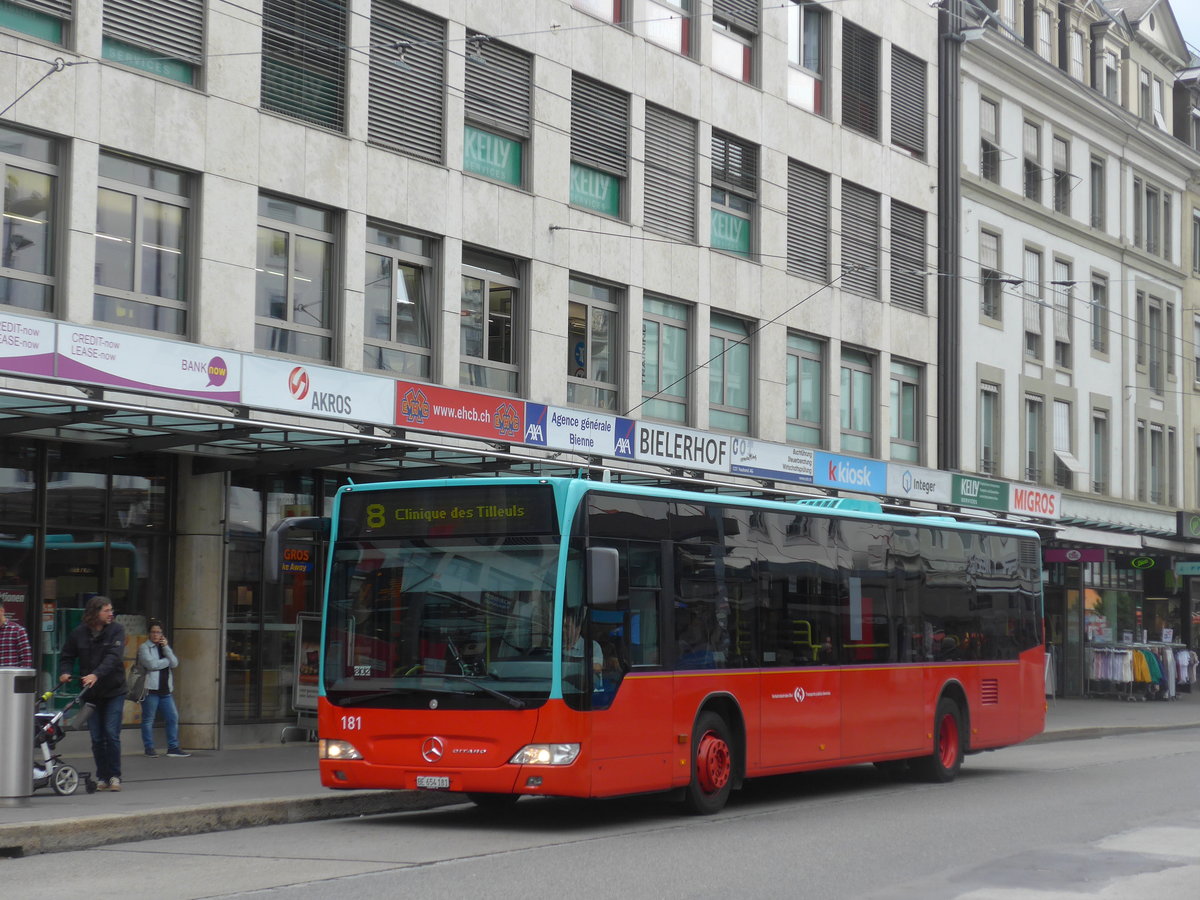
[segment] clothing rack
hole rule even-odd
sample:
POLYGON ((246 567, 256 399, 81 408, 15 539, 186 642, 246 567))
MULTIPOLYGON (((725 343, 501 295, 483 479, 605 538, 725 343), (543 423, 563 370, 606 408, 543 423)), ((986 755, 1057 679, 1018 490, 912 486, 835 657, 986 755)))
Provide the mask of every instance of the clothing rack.
POLYGON ((1181 687, 1189 692, 1196 679, 1196 654, 1183 644, 1162 642, 1131 642, 1111 643, 1093 642, 1085 646, 1084 667, 1086 675, 1085 696, 1108 696, 1128 700, 1175 700, 1181 687))

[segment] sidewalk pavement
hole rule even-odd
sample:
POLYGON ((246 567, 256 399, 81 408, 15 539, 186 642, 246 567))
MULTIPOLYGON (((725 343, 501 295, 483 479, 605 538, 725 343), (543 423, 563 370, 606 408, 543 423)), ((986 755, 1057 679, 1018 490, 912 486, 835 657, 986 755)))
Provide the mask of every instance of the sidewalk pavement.
MULTIPOLYGON (((421 809, 463 802, 461 795, 410 791, 333 791, 321 787, 317 770, 315 744, 303 742, 214 751, 194 751, 191 759, 149 758, 131 753, 123 757, 123 791, 86 794, 82 784, 75 795, 59 798, 48 789, 37 790, 25 806, 0 806, 0 858, 80 849, 120 842, 323 819, 421 809)), ((1113 699, 1049 699, 1046 730, 1029 743, 1083 739, 1126 733, 1200 727, 1200 692, 1169 701, 1131 702, 1113 699)), ((92 768, 88 734, 71 731, 60 746, 68 762, 84 770, 92 768)), ((128 731, 122 738, 127 752, 141 748, 136 731, 128 731)))

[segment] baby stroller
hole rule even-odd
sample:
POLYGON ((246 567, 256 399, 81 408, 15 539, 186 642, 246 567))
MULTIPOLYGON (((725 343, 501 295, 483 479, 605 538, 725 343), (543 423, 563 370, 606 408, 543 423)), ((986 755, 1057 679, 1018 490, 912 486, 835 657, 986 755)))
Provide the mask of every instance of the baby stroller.
MULTIPOLYGON (((35 757, 33 765, 33 790, 49 786, 55 794, 63 796, 74 794, 82 777, 87 794, 95 793, 98 785, 90 772, 81 772, 67 763, 54 750, 65 735, 64 720, 77 706, 84 702, 85 690, 71 699, 62 709, 55 711, 46 708, 49 701, 57 695, 52 691, 47 692, 39 699, 35 717, 34 747, 41 751, 41 760, 35 757)), ((83 725, 90 714, 91 706, 86 706, 71 724, 76 730, 83 725)))

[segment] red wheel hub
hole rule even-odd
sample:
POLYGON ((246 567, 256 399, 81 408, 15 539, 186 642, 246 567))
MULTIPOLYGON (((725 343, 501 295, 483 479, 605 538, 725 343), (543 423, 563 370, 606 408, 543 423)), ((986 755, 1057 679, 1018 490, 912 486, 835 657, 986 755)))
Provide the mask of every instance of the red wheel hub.
POLYGON ((951 714, 943 716, 939 725, 938 740, 939 758, 943 768, 949 770, 953 769, 957 762, 959 754, 959 735, 954 718, 951 714))
POLYGON ((731 755, 729 745, 714 732, 709 731, 702 737, 697 747, 696 766, 699 784, 706 793, 717 793, 728 783, 731 772, 731 755))

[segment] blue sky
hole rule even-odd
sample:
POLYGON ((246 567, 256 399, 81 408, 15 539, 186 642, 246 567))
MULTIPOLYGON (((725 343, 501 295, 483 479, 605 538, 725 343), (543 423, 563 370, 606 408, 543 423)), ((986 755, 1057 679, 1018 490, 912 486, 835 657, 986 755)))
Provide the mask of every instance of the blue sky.
POLYGON ((1171 6, 1184 38, 1191 46, 1193 53, 1200 54, 1200 3, 1195 0, 1173 0, 1171 6))

